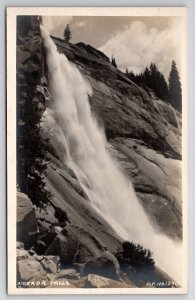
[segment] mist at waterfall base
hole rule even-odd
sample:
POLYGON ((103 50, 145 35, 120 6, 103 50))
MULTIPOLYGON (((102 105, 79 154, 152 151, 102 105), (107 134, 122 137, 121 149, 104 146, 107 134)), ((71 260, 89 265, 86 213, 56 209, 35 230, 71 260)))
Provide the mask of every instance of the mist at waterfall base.
POLYGON ((108 145, 103 130, 99 127, 95 118, 91 112, 88 100, 88 96, 92 94, 92 89, 87 81, 80 72, 76 66, 69 62, 65 55, 58 53, 56 46, 51 39, 45 28, 41 27, 42 35, 47 57, 49 84, 52 99, 51 108, 45 112, 47 125, 55 135, 60 145, 60 152, 61 158, 76 175, 81 186, 85 192, 91 204, 106 221, 110 224, 117 234, 125 240, 132 240, 151 250, 157 266, 158 266, 178 283, 182 284, 182 244, 174 241, 163 234, 159 234, 151 224, 135 193, 129 178, 124 175, 122 170, 119 165, 110 154, 108 150, 108 145))

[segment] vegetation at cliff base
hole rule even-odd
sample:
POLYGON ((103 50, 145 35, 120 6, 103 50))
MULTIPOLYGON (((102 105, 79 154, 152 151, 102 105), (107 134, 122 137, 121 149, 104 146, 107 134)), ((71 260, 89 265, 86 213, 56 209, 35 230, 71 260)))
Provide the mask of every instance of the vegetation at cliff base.
POLYGON ((153 259, 151 251, 148 249, 146 249, 142 246, 138 244, 136 244, 132 241, 124 241, 122 245, 122 252, 118 253, 117 256, 119 259, 120 260, 121 258, 128 263, 129 263, 136 268, 139 266, 149 266, 153 268, 155 264, 155 263, 153 259))

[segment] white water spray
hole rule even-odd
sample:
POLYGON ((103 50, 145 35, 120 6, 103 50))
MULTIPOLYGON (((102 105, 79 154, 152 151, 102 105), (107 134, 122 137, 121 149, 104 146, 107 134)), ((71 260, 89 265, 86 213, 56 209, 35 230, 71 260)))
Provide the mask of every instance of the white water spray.
POLYGON ((181 283, 182 266, 181 255, 181 246, 164 235, 160 235, 155 232, 137 198, 129 178, 126 178, 118 164, 114 160, 109 153, 107 149, 107 142, 104 133, 101 131, 91 113, 88 99, 88 95, 92 93, 91 87, 74 65, 68 61, 65 55, 59 54, 55 45, 44 28, 41 28, 44 43, 47 53, 47 60, 50 91, 53 99, 52 110, 47 112, 47 120, 51 129, 55 128, 58 140, 63 147, 64 162, 74 171, 82 187, 94 208, 98 211, 120 236, 126 240, 132 240, 136 243, 139 243, 152 251, 157 265, 179 283, 181 283))

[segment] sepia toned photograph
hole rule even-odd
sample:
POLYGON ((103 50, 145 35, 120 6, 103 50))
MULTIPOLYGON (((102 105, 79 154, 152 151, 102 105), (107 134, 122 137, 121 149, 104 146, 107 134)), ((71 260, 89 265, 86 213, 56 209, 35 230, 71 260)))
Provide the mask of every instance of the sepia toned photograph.
POLYGON ((187 267, 188 253, 187 124, 187 8, 29 8, 7 8, 7 160, 8 270, 8 294, 182 294, 188 292, 188 272, 187 267))

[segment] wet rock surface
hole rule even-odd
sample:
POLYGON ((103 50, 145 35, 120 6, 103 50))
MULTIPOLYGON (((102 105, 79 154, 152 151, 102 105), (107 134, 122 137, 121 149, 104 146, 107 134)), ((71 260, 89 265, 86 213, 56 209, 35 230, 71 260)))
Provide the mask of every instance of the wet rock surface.
POLYGON ((126 77, 126 75, 111 65, 108 59, 103 53, 99 52, 94 49, 95 54, 89 50, 88 45, 71 44, 67 45, 63 43, 60 39, 52 38, 57 46, 59 52, 63 53, 76 65, 89 81, 93 90, 93 94, 90 98, 90 102, 92 111, 103 125, 108 139, 118 137, 128 137, 144 141, 148 147, 153 149, 171 158, 181 159, 181 132, 179 129, 179 124, 181 120, 181 115, 177 112, 167 103, 157 98, 152 91, 147 88, 139 87, 126 77))
POLYGON ((181 197, 182 199, 181 190, 182 181, 181 174, 181 161, 174 159, 168 158, 152 149, 148 148, 142 141, 125 138, 118 138, 110 140, 109 149, 112 155, 116 158, 127 175, 130 177, 135 189, 136 193, 150 219, 157 231, 164 232, 172 238, 179 239, 182 237, 182 206, 181 197))
MULTIPOLYGON (((181 239, 182 235, 182 213, 181 188, 181 114, 173 109, 169 104, 157 98, 150 89, 137 86, 127 78, 122 72, 111 66, 108 59, 104 55, 97 51, 92 51, 86 44, 71 45, 73 44, 66 45, 59 39, 53 38, 60 52, 64 53, 80 70, 85 76, 92 86, 93 94, 90 99, 91 110, 105 130, 108 141, 108 148, 123 170, 132 181, 137 195, 150 218, 157 231, 162 231, 174 239, 181 239), (96 64, 96 73, 93 72, 92 64, 96 64)), ((87 199, 77 181, 56 157, 60 156, 58 149, 54 146, 56 143, 55 138, 50 136, 51 142, 53 148, 48 174, 49 181, 54 170, 49 170, 55 166, 56 170, 69 187, 73 188, 82 198, 87 199)), ((52 184, 57 185, 52 178, 52 184)))

